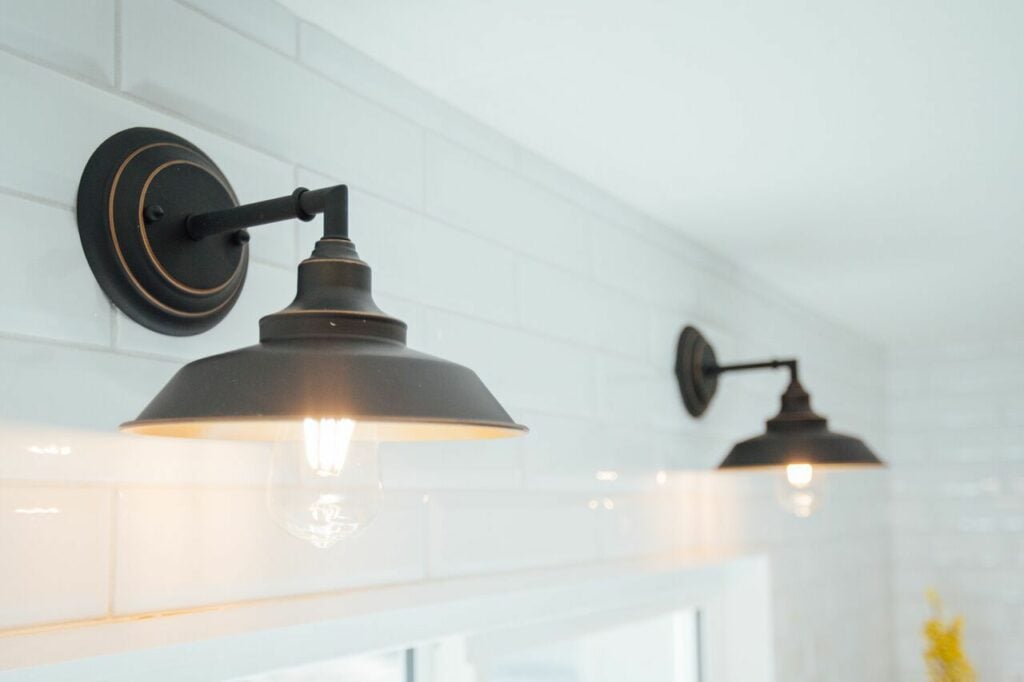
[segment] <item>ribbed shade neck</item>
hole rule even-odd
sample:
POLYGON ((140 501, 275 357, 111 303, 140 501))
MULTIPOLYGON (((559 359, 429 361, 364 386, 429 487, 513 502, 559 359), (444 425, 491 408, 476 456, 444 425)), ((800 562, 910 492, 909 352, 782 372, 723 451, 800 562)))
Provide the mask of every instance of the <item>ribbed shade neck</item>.
POLYGON ((311 255, 299 265, 297 295, 289 307, 260 319, 260 342, 270 342, 294 339, 359 337, 402 343, 406 343, 406 327, 405 323, 384 313, 372 299, 372 274, 368 265, 361 260, 352 242, 343 238, 327 237, 318 241, 311 255))
POLYGON ((809 394, 800 383, 798 378, 794 376, 781 398, 781 405, 780 412, 774 417, 766 422, 768 432, 786 432, 798 430, 825 430, 827 426, 827 420, 813 411, 811 407, 809 394))

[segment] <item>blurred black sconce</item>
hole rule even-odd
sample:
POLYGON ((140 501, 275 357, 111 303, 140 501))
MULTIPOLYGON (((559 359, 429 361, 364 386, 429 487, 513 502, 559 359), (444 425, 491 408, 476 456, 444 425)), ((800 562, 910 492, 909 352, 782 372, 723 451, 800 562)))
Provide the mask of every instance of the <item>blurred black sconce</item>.
MULTIPOLYGON (((778 414, 767 421, 765 433, 735 444, 720 465, 720 469, 785 467, 788 485, 797 491, 804 490, 809 497, 815 469, 824 466, 884 466, 882 462, 860 438, 834 433, 828 427, 826 419, 813 411, 810 405, 810 396, 800 383, 797 359, 787 359, 731 364, 719 364, 712 346, 696 328, 687 325, 681 333, 678 342, 675 371, 684 405, 689 414, 696 418, 704 414, 716 393, 720 377, 726 374, 759 369, 788 369, 790 381, 781 398, 781 408, 778 414)), ((804 497, 804 512, 798 515, 808 515, 817 498, 804 497)), ((796 511, 801 506, 798 500, 789 499, 796 511)))

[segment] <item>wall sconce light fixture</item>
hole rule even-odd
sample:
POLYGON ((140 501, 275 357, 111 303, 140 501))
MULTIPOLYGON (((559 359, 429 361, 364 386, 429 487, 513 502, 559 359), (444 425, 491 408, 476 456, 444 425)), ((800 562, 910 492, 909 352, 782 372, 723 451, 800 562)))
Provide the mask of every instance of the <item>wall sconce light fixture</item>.
POLYGON ((699 417, 704 413, 717 391, 719 377, 727 373, 767 368, 787 368, 790 373, 790 382, 782 396, 780 413, 766 422, 766 433, 737 443, 718 467, 724 469, 771 467, 784 467, 786 478, 779 492, 782 503, 798 516, 808 516, 820 501, 821 468, 827 466, 882 466, 883 462, 858 438, 836 433, 828 429, 827 420, 811 409, 809 395, 799 381, 797 360, 791 359, 723 365, 719 364, 713 348, 698 330, 688 325, 682 331, 678 342, 675 372, 685 407, 693 417, 699 417))
POLYGON ((87 163, 80 183, 77 209, 81 241, 94 275, 109 298, 134 321, 165 335, 193 335, 210 329, 225 317, 238 298, 246 277, 249 235, 246 228, 297 218, 306 221, 324 215, 324 233, 310 256, 298 266, 298 295, 286 309, 261 318, 259 344, 187 363, 135 419, 120 426, 129 433, 175 437, 276 441, 268 498, 272 515, 290 532, 323 547, 362 529, 372 518, 381 498, 376 446, 379 442, 502 438, 524 434, 471 369, 407 348, 405 323, 382 312, 371 298, 371 272, 348 238, 348 192, 344 185, 309 191, 303 188, 279 198, 240 206, 226 177, 198 147, 175 135, 151 128, 134 128, 117 133, 101 144, 87 163))

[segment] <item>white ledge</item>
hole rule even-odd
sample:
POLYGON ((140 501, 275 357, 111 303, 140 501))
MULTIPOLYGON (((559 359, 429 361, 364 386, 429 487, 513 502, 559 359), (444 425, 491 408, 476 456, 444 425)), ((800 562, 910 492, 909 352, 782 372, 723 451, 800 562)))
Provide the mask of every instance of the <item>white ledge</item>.
POLYGON ((439 581, 225 605, 213 608, 87 621, 9 632, 0 642, 0 681, 134 682, 142 674, 149 680, 216 680, 371 651, 392 649, 456 634, 481 633, 507 627, 640 608, 669 610, 694 607, 712 611, 708 635, 714 642, 721 627, 736 628, 748 645, 752 640, 741 633, 752 631, 765 644, 731 652, 732 645, 716 646, 710 664, 720 673, 709 680, 771 680, 767 560, 755 557, 672 556, 654 560, 439 581), (740 665, 748 676, 742 679, 728 672, 740 665), (761 667, 747 667, 752 659, 761 667))

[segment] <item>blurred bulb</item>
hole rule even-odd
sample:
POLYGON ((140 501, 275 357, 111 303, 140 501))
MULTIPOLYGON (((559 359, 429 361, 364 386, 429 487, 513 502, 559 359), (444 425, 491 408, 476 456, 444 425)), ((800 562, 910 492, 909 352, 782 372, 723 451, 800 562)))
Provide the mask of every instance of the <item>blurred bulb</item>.
POLYGON ((813 466, 809 464, 789 464, 786 468, 786 474, 788 483, 792 486, 799 489, 805 488, 813 481, 813 466))
POLYGON ((810 463, 794 463, 786 466, 784 476, 780 477, 777 487, 777 493, 780 502, 785 509, 796 516, 802 518, 808 517, 820 506, 824 488, 820 468, 817 474, 810 463))
POLYGON ((377 514, 381 501, 381 488, 378 460, 378 442, 354 440, 356 423, 348 419, 307 419, 302 422, 302 441, 283 440, 275 443, 267 491, 267 502, 272 518, 289 533, 321 548, 325 548, 364 529, 377 514))

